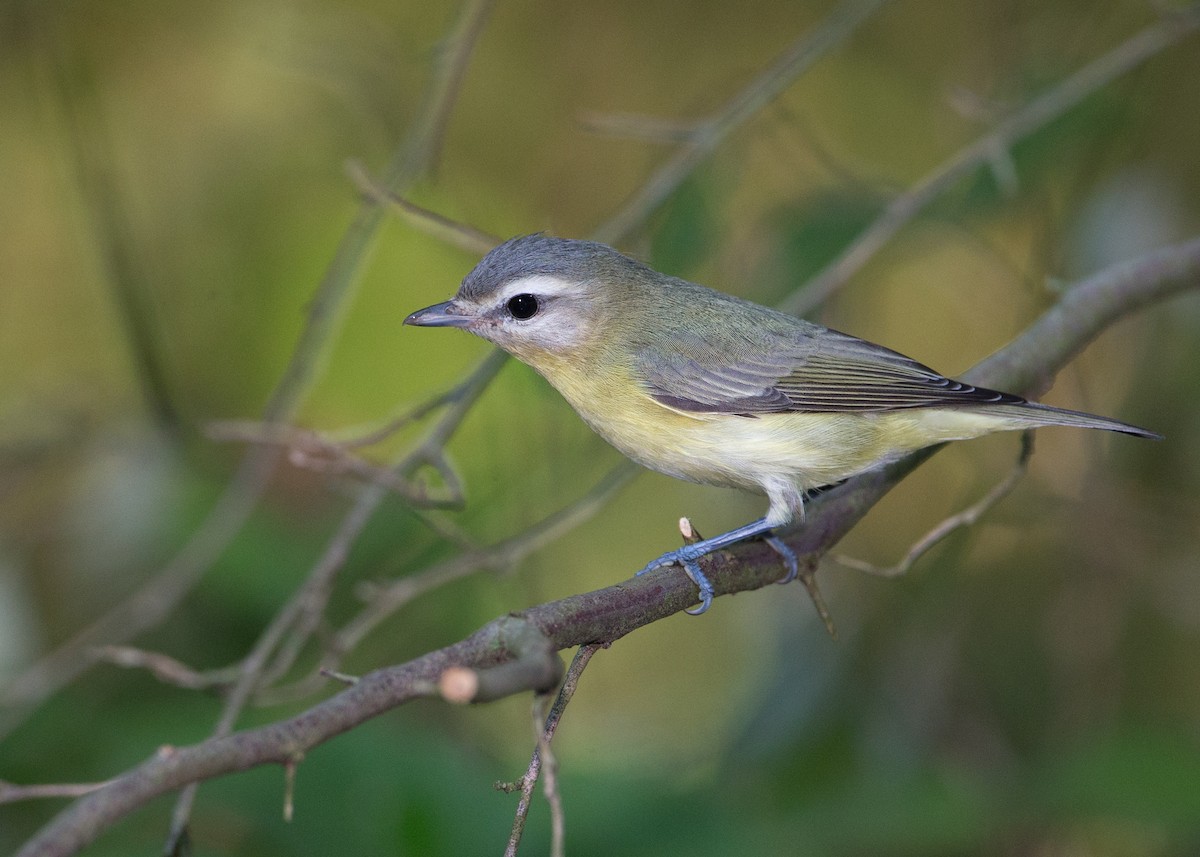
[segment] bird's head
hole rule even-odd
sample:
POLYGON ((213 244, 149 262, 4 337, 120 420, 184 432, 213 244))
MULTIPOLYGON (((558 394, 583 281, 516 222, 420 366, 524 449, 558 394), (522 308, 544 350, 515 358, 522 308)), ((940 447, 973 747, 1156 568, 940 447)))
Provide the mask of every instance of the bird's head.
POLYGON ((418 326, 442 326, 462 328, 493 343, 535 367, 542 368, 548 360, 569 356, 586 360, 590 350, 621 339, 621 325, 636 320, 638 304, 661 275, 605 245, 587 241, 560 239, 538 234, 511 239, 490 251, 464 279, 453 299, 413 312, 403 323, 418 326))

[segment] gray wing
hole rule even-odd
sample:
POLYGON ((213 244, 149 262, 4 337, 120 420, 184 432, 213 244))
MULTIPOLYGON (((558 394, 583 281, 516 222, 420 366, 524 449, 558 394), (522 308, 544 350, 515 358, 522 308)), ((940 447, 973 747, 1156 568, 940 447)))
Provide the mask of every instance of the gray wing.
POLYGON ((638 352, 635 368, 652 399, 681 411, 751 415, 774 412, 865 412, 936 406, 958 406, 1024 402, 1020 397, 953 381, 904 355, 855 337, 814 326, 796 335, 758 331, 753 340, 719 343, 687 341, 684 348, 668 352, 656 347, 638 352))

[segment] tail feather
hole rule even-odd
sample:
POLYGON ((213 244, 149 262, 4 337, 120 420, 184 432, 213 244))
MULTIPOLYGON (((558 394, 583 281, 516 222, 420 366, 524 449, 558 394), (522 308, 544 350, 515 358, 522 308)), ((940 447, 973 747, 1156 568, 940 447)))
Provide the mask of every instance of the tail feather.
POLYGON ((1028 428, 1056 425, 1107 430, 1155 440, 1163 439, 1162 435, 1147 429, 1117 420, 1083 412, 1060 408, 1033 402, 1025 402, 1017 404, 987 405, 977 408, 979 412, 992 414, 1026 424, 1028 428))

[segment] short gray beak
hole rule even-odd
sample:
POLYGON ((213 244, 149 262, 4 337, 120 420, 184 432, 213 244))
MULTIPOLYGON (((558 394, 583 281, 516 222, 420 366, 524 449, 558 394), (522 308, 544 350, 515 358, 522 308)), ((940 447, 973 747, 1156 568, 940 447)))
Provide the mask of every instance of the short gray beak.
POLYGON ((472 316, 462 314, 453 301, 447 301, 416 311, 408 316, 403 323, 407 325, 437 327, 466 327, 473 320, 472 316))

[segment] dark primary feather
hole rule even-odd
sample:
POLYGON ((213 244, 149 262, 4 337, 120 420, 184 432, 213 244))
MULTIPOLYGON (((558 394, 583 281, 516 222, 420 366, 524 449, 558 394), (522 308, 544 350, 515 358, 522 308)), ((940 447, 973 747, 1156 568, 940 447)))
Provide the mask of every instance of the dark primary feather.
POLYGON ((683 411, 750 415, 773 412, 865 412, 937 406, 964 406, 988 404, 1018 404, 1026 401, 1020 397, 954 381, 913 360, 881 346, 834 331, 825 331, 815 339, 807 328, 798 324, 794 332, 759 330, 753 341, 726 343, 727 348, 714 347, 667 351, 652 347, 641 350, 635 366, 652 398, 665 405, 683 411))

